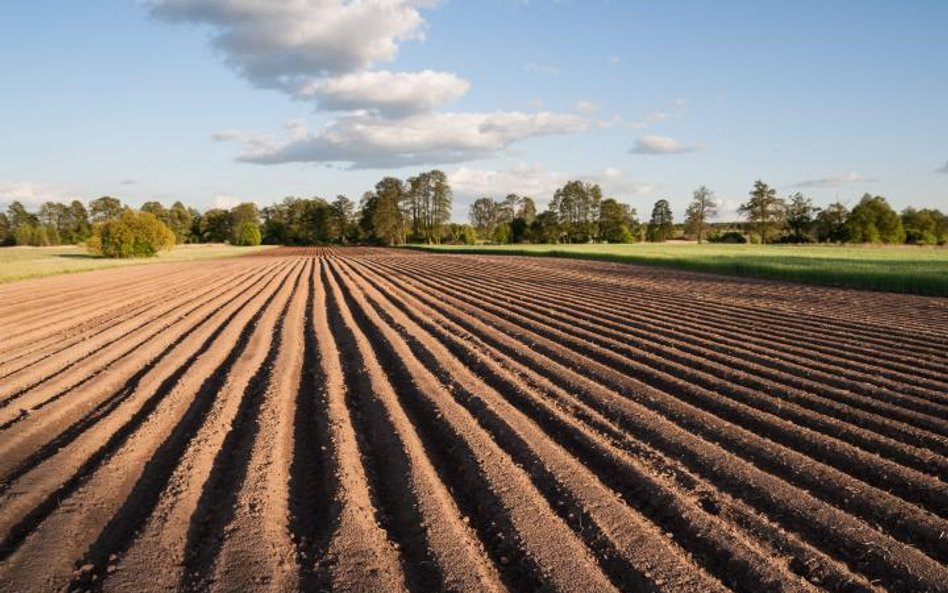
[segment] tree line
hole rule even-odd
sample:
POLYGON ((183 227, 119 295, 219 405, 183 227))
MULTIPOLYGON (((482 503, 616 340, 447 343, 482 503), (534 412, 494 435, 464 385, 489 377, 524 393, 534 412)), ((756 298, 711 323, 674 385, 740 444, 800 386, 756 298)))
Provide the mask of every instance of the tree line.
POLYGON ((639 222, 635 209, 612 198, 603 198, 599 185, 572 180, 556 191, 547 210, 537 213, 532 198, 511 194, 501 201, 485 197, 477 199, 470 207, 469 218, 479 240, 494 243, 566 243, 589 242, 627 243, 643 241, 662 242, 675 238, 714 242, 755 243, 861 243, 943 245, 948 243, 948 216, 936 209, 907 208, 900 213, 895 212, 884 197, 865 194, 852 210, 839 201, 822 208, 815 206, 811 199, 798 192, 784 198, 778 197, 776 190, 758 179, 738 210, 744 221, 736 223, 713 222, 719 210, 714 192, 703 185, 694 191, 682 224, 676 224, 668 199, 657 199, 647 221, 639 222))
POLYGON ((88 244, 95 252, 139 255, 182 243, 229 243, 237 245, 282 244, 286 245, 427 243, 472 244, 478 241, 500 244, 515 243, 661 242, 676 238, 718 242, 798 243, 831 242, 941 245, 948 242, 948 218, 940 210, 908 208, 897 214, 883 197, 866 194, 852 209, 838 201, 821 209, 799 192, 782 199, 770 185, 758 180, 739 209, 744 221, 737 223, 714 222, 719 207, 714 192, 703 185, 694 191, 682 222, 677 224, 667 198, 656 201, 647 220, 639 222, 636 209, 611 197, 605 199, 599 185, 578 180, 570 181, 555 191, 547 209, 539 212, 534 198, 511 193, 499 201, 486 196, 476 199, 469 207, 469 224, 451 223, 452 189, 443 171, 432 170, 404 179, 384 177, 356 203, 342 194, 333 199, 290 197, 262 209, 250 202, 201 212, 176 200, 169 208, 153 200, 135 210, 108 195, 85 204, 77 199, 67 203, 47 201, 34 213, 16 200, 0 216, 0 245, 31 245, 88 244))
POLYGON ((43 246, 85 243, 99 235, 111 223, 109 230, 113 233, 131 232, 130 227, 135 226, 139 220, 151 225, 153 220, 159 224, 157 232, 165 239, 170 236, 171 244, 225 242, 242 245, 260 244, 260 212, 254 203, 243 203, 231 209, 211 209, 202 214, 176 200, 169 209, 156 201, 146 202, 137 210, 125 205, 119 198, 104 196, 93 200, 87 206, 77 199, 68 204, 52 201, 44 202, 36 212, 31 212, 19 201, 12 202, 5 213, 0 211, 0 245, 22 245, 43 246))
POLYGON ((475 234, 471 226, 450 223, 453 193, 444 172, 432 169, 403 180, 387 176, 377 183, 373 191, 366 192, 358 205, 342 194, 331 201, 318 197, 289 197, 262 209, 252 202, 242 203, 229 209, 213 208, 202 213, 176 200, 169 208, 156 201, 145 202, 139 209, 132 209, 117 198, 106 196, 93 200, 87 205, 77 199, 67 204, 52 201, 42 204, 37 212, 31 212, 19 201, 14 201, 0 217, 0 245, 23 245, 42 246, 85 243, 95 252, 120 256, 148 255, 171 244, 196 243, 229 243, 237 245, 281 244, 290 245, 338 244, 459 243, 474 243, 475 234))

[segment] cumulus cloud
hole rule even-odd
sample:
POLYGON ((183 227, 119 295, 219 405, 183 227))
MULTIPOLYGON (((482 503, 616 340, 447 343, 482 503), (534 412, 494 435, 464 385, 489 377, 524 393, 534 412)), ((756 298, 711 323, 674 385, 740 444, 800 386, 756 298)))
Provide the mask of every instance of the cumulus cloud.
POLYGON ((936 170, 935 172, 938 173, 948 174, 948 161, 946 161, 944 165, 936 170))
POLYGON ((521 163, 513 167, 499 170, 460 167, 448 173, 449 180, 456 194, 470 197, 491 196, 499 197, 512 193, 543 199, 553 194, 557 188, 563 185, 569 179, 566 174, 548 170, 540 164, 521 163))
MULTIPOLYGON (((212 42, 230 66, 256 86, 281 90, 296 98, 314 101, 319 109, 342 113, 312 133, 300 122, 292 122, 285 138, 232 130, 215 133, 213 139, 243 144, 240 161, 264 164, 296 162, 344 163, 353 168, 376 168, 457 162, 490 156, 518 141, 535 136, 577 132, 591 126, 580 114, 502 112, 486 113, 438 112, 439 108, 457 101, 469 91, 470 83, 453 73, 432 71, 396 72, 377 68, 379 63, 395 60, 401 42, 423 39, 425 24, 421 11, 437 4, 435 0, 146 0, 157 19, 200 24, 212 29, 212 42)), ((535 70, 550 73, 556 68, 537 64, 535 70)))
POLYGON ((856 172, 851 172, 843 175, 834 175, 813 179, 805 180, 792 185, 796 188, 831 188, 840 187, 852 183, 873 183, 878 180, 866 177, 856 172))
POLYGON ((644 136, 637 139, 634 147, 628 151, 632 154, 647 155, 660 155, 677 154, 695 152, 703 147, 696 145, 686 145, 672 138, 657 136, 644 136))
POLYGON ((163 20, 201 24, 212 29, 212 43, 222 54, 226 63, 254 85, 283 91, 296 98, 316 101, 319 108, 329 111, 377 110, 395 116, 432 109, 456 101, 468 91, 470 84, 452 73, 431 71, 399 72, 371 69, 377 64, 394 60, 403 41, 423 39, 425 22, 419 10, 437 4, 436 0, 297 0, 276 2, 269 0, 148 0, 153 15, 163 20))
POLYGON ((351 168, 382 168, 459 162, 492 156, 516 142, 529 137, 577 132, 587 127, 587 120, 577 115, 546 112, 449 113, 428 112, 397 119, 392 119, 368 113, 341 116, 315 131, 295 130, 295 137, 282 141, 268 136, 250 135, 234 138, 243 142, 244 150, 238 159, 247 162, 265 164, 300 162, 346 163, 351 168))
POLYGON ((362 0, 355 2, 343 0, 147 0, 153 15, 164 20, 205 25, 212 30, 212 41, 230 66, 256 85, 268 88, 294 89, 311 80, 365 69, 378 62, 394 60, 402 41, 424 39, 424 22, 420 9, 436 5, 436 0, 362 0))
POLYGON ((466 94, 470 87, 470 83, 452 73, 425 70, 420 72, 400 73, 385 71, 363 71, 312 83, 301 90, 301 95, 316 97, 322 109, 337 111, 376 110, 382 113, 395 117, 422 111, 428 111, 456 101, 466 94))
POLYGON ((652 193, 656 188, 655 184, 648 182, 631 178, 626 173, 615 167, 606 167, 601 171, 583 177, 597 183, 602 187, 605 197, 615 197, 620 200, 630 196, 643 196, 652 193))

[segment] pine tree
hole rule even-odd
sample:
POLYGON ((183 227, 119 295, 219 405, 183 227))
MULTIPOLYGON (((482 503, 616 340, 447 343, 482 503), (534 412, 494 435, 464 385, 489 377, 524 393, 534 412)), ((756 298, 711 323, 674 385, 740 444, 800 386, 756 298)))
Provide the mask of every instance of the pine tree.
POLYGON ((761 180, 756 180, 753 189, 750 193, 750 199, 739 207, 739 212, 745 217, 759 237, 762 243, 768 243, 783 224, 785 209, 784 201, 777 197, 775 189, 771 188, 761 180))

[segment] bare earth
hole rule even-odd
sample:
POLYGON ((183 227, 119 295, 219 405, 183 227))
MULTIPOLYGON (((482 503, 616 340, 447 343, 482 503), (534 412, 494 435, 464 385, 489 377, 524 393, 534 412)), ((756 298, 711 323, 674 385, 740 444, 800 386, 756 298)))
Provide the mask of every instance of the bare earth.
POLYGON ((0 288, 0 591, 342 591, 347 592, 524 591, 595 592, 948 591, 948 300, 791 285, 614 264, 531 258, 439 255, 386 250, 279 249, 240 259, 147 266, 28 281, 0 288))

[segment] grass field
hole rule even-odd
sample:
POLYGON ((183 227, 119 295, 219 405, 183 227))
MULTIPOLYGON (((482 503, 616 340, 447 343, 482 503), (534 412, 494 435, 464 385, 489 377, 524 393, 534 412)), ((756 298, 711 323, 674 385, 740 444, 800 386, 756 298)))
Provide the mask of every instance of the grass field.
POLYGON ((917 247, 748 245, 688 244, 657 244, 600 245, 596 244, 566 245, 442 246, 426 246, 421 248, 445 252, 567 257, 663 266, 749 277, 796 281, 814 284, 899 292, 937 296, 948 296, 948 249, 917 247))
POLYGON ((0 248, 0 283, 38 277, 116 267, 154 263, 188 261, 210 259, 248 254, 270 247, 264 246, 255 248, 239 247, 221 244, 179 245, 171 251, 163 253, 154 258, 142 259, 110 259, 92 255, 86 252, 85 248, 77 246, 35 247, 18 247, 0 248))

